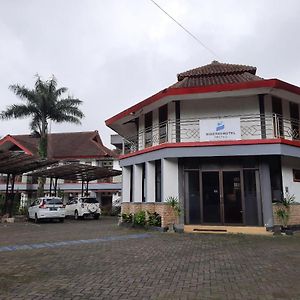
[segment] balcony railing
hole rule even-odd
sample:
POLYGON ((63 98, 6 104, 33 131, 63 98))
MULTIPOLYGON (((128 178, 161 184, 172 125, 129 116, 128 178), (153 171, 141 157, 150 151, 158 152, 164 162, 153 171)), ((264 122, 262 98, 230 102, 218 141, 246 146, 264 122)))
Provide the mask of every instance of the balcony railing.
POLYGON ((299 132, 300 126, 300 120, 283 118, 282 116, 274 114, 264 115, 258 114, 256 115, 237 115, 189 119, 171 120, 161 123, 158 125, 141 130, 134 136, 124 138, 124 146, 123 153, 131 153, 146 148, 164 143, 193 142, 200 142, 200 120, 209 119, 213 119, 240 118, 241 140, 262 139, 267 139, 282 138, 292 140, 299 140, 300 138, 299 132))

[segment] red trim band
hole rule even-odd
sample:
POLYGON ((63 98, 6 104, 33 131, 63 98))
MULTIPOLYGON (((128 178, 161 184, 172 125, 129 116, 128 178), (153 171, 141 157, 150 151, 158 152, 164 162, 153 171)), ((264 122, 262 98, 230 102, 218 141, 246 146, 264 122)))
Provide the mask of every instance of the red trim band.
POLYGON ((163 149, 172 148, 190 147, 194 147, 225 146, 247 145, 266 144, 286 144, 292 146, 300 147, 300 141, 282 139, 278 138, 276 139, 262 139, 246 140, 228 141, 206 142, 192 142, 170 143, 166 143, 154 146, 137 151, 136 152, 123 155, 120 156, 120 160, 155 151, 163 149))

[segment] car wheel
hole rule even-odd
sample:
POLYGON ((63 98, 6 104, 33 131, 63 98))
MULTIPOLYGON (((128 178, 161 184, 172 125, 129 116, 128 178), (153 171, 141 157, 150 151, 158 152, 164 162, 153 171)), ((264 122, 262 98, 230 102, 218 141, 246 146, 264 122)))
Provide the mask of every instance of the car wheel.
POLYGON ((61 223, 65 222, 64 221, 64 218, 60 218, 59 221, 61 223))
POLYGON ((76 210, 75 209, 74 215, 74 219, 77 220, 79 219, 78 211, 76 210))
POLYGON ((34 223, 35 221, 35 223, 39 223, 39 219, 36 213, 35 215, 34 223))
POLYGON ((94 219, 97 220, 98 220, 100 216, 101 215, 97 214, 95 216, 94 214, 94 219))

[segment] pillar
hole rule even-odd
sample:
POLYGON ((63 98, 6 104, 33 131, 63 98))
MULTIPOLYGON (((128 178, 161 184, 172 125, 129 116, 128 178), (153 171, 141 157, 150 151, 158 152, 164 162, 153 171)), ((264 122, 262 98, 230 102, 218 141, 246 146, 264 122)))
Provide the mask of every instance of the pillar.
POLYGON ((146 179, 146 202, 155 202, 155 163, 154 161, 152 162, 147 162, 145 163, 146 179))
POLYGON ((269 228, 273 227, 273 217, 272 196, 272 191, 271 186, 270 171, 269 166, 267 162, 261 162, 259 167, 260 175, 261 197, 262 201, 263 221, 265 228, 269 228))
POLYGON ((141 164, 137 164, 133 166, 133 202, 142 202, 142 166, 141 164))
POLYGON ((122 202, 130 202, 130 185, 131 171, 131 167, 129 166, 127 166, 122 168, 122 202))
POLYGON ((163 203, 169 196, 177 197, 179 198, 178 176, 178 159, 176 158, 171 158, 167 159, 162 159, 161 163, 162 167, 162 201, 163 203))

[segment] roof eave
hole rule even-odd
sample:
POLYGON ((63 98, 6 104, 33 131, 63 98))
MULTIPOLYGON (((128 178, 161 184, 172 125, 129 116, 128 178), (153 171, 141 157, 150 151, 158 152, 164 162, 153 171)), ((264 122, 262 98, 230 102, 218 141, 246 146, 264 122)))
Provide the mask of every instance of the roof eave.
POLYGON ((165 97, 170 96, 187 94, 206 93, 233 91, 241 90, 245 89, 262 88, 276 88, 286 90, 295 94, 300 95, 300 89, 299 87, 277 79, 269 79, 265 80, 261 80, 239 83, 235 83, 216 85, 205 86, 201 87, 181 88, 168 88, 161 91, 127 109, 108 119, 105 122, 107 126, 113 129, 113 124, 127 116, 135 113, 145 107, 165 97))

